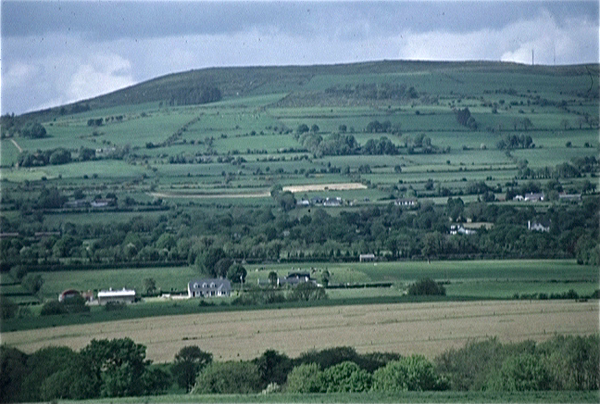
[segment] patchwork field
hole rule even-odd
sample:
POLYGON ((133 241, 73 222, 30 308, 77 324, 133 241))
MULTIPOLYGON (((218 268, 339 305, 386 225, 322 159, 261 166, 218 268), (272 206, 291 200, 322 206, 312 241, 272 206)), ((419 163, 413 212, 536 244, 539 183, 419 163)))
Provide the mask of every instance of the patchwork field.
POLYGON ((210 352, 219 360, 253 359, 268 349, 274 349, 294 357, 308 350, 339 346, 353 346, 360 352, 386 351, 404 354, 420 353, 432 357, 452 347, 460 347, 469 340, 497 336, 501 341, 544 340, 555 334, 588 334, 597 332, 599 326, 597 302, 551 301, 479 301, 472 302, 394 304, 251 311, 172 316, 58 327, 41 330, 12 332, 3 335, 3 342, 27 352, 32 352, 42 347, 52 345, 66 345, 78 350, 94 339, 128 337, 148 347, 147 357, 157 362, 171 361, 178 350, 187 345, 198 345, 203 350, 210 352))

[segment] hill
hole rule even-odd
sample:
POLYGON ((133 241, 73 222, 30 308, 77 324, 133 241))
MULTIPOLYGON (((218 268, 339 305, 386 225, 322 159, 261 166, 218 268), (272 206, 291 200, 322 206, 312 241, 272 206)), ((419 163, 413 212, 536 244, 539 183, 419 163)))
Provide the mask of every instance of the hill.
MULTIPOLYGON (((590 83, 586 96, 598 98, 598 65, 550 66, 534 66, 503 62, 441 62, 419 61, 381 61, 349 64, 305 66, 290 66, 276 67, 270 66, 218 68, 210 68, 171 74, 140 83, 108 94, 60 107, 24 114, 28 118, 39 120, 70 113, 151 102, 168 102, 174 94, 191 89, 212 86, 219 88, 224 98, 269 94, 274 92, 299 93, 316 90, 308 84, 316 77, 354 76, 364 82, 373 82, 373 76, 384 76, 408 74, 429 74, 476 73, 496 74, 541 75, 561 77, 589 77, 590 83)), ((322 92, 327 88, 319 88, 322 92)))

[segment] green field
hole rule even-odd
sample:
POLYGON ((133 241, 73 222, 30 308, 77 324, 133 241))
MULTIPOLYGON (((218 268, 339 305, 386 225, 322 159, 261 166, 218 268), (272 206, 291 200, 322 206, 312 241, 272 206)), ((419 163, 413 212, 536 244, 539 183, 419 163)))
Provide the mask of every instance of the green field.
MULTIPOLYGON (((372 393, 357 393, 297 394, 217 395, 168 395, 143 397, 145 403, 195 403, 199 402, 212 403, 279 403, 283 402, 292 403, 405 403, 504 403, 508 402, 515 403, 596 403, 598 399, 598 392, 570 392, 555 391, 551 392, 463 392, 406 392, 400 395, 392 395, 372 393)), ((133 398, 119 398, 88 400, 83 402, 93 404, 103 404, 108 403, 121 404, 138 403, 141 397, 133 398)))
MULTIPOLYGON (((313 267, 313 275, 318 281, 322 270, 327 269, 331 274, 331 284, 342 284, 384 282, 391 282, 395 286, 385 289, 333 289, 329 291, 331 299, 402 296, 409 284, 427 277, 446 283, 447 295, 451 297, 494 298, 512 298, 514 294, 553 293, 563 293, 573 288, 579 295, 590 295, 597 289, 600 278, 596 267, 577 265, 573 260, 518 260, 506 261, 437 261, 430 262, 354 263, 343 264, 327 263, 316 263, 264 265, 248 265, 247 285, 254 285, 260 280, 267 281, 269 272, 274 271, 281 277, 294 270, 310 271, 313 267)), ((91 290, 131 288, 142 291, 144 278, 155 278, 157 287, 165 293, 175 291, 187 293, 187 284, 191 279, 202 276, 197 269, 190 267, 161 267, 156 268, 68 271, 60 271, 40 273, 45 280, 42 292, 45 299, 52 299, 66 289, 91 290)))

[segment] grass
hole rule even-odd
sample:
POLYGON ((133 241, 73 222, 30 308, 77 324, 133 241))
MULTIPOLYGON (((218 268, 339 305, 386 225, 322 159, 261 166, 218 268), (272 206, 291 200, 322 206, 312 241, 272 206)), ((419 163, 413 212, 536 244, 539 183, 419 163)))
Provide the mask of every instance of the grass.
POLYGON ((587 392, 575 391, 539 391, 534 392, 404 392, 400 394, 387 394, 371 392, 365 393, 289 394, 281 393, 265 395, 264 394, 244 395, 170 395, 139 397, 100 399, 82 401, 91 404, 103 404, 156 403, 278 403, 405 403, 409 404, 416 403, 570 403, 597 403, 599 397, 596 391, 587 392))

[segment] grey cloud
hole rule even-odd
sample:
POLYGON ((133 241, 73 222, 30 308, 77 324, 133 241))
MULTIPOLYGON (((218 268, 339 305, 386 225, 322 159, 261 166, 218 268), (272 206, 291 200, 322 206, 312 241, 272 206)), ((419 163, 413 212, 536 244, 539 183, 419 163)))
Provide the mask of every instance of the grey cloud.
MULTIPOLYGON (((292 35, 308 36, 319 33, 335 34, 351 25, 370 22, 370 35, 384 35, 410 28, 414 32, 424 32, 441 29, 452 32, 464 32, 486 28, 498 29, 518 19, 524 19, 536 14, 542 9, 548 10, 558 21, 575 16, 587 16, 593 20, 598 20, 598 3, 590 1, 576 2, 555 1, 501 2, 492 1, 476 2, 463 1, 421 2, 417 1, 379 2, 262 2, 249 1, 235 2, 72 2, 28 2, 3 1, 2 36, 41 36, 51 33, 75 33, 83 35, 87 39, 100 41, 124 38, 140 39, 170 36, 235 33, 254 28, 273 29, 292 35)), ((365 33, 357 30, 352 36, 365 33)))

